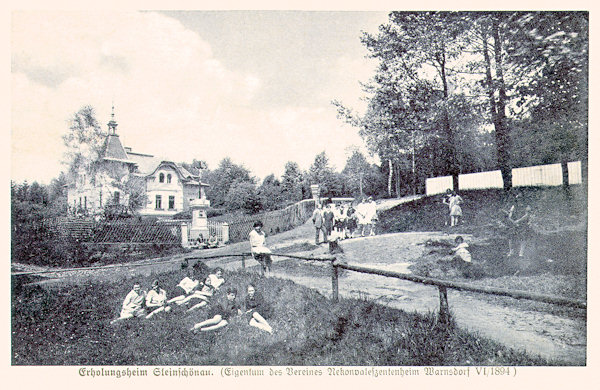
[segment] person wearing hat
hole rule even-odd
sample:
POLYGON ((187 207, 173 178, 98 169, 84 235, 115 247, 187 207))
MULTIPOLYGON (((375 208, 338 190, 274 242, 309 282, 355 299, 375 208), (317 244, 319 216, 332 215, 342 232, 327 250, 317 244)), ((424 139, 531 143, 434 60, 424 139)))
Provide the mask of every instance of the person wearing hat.
POLYGON ((152 311, 145 317, 148 319, 160 312, 170 312, 171 307, 166 304, 167 298, 166 291, 161 288, 158 280, 154 280, 152 284, 152 289, 147 293, 146 298, 146 305, 147 309, 152 311))
POLYGON ((263 224, 261 221, 256 221, 253 226, 253 230, 249 234, 249 239, 251 247, 251 252, 255 260, 261 264, 261 274, 264 276, 269 276, 270 274, 272 262, 271 254, 271 250, 265 246, 266 238, 265 234, 262 230, 263 224))

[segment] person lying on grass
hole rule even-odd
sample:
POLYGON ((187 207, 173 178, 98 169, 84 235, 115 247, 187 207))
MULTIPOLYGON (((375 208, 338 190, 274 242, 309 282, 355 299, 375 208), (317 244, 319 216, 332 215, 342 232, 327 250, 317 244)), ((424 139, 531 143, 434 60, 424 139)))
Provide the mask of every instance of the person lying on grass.
POLYGON ((215 290, 216 290, 212 284, 212 280, 210 275, 205 278, 201 288, 202 289, 196 290, 183 300, 181 304, 185 304, 192 299, 200 299, 200 302, 191 307, 186 311, 190 312, 205 306, 209 303, 209 299, 214 295, 215 290))
POLYGON ((253 284, 249 284, 247 288, 247 294, 245 300, 245 305, 246 313, 249 318, 249 325, 272 334, 272 328, 265 319, 263 315, 267 316, 268 310, 261 294, 257 292, 255 287, 253 284))
MULTIPOLYGON (((185 299, 196 291, 200 283, 195 277, 195 273, 193 268, 187 267, 187 275, 180 282, 175 288, 175 297, 167 301, 167 303, 176 303, 180 305, 184 303, 183 300, 185 299)), ((186 268, 182 265, 182 268, 186 268)))
POLYGON ((208 275, 208 279, 210 277, 211 285, 214 289, 218 290, 220 287, 225 281, 223 277, 223 270, 221 267, 217 267, 214 272, 208 275))
POLYGON ((251 247, 251 252, 255 260, 261 264, 261 274, 264 276, 270 276, 272 261, 271 254, 271 250, 265 246, 266 237, 264 232, 262 231, 263 223, 260 221, 256 221, 253 226, 253 230, 249 234, 249 239, 251 247))
POLYGON ((141 285, 139 282, 135 282, 132 289, 126 296, 122 304, 122 309, 120 313, 120 317, 111 321, 111 325, 119 321, 135 317, 142 317, 146 315, 146 312, 144 306, 146 294, 145 291, 141 289, 141 285))
POLYGON ((228 325, 230 320, 234 317, 242 314, 241 310, 237 302, 236 303, 237 290, 231 287, 227 289, 226 300, 224 304, 222 305, 215 304, 210 311, 211 318, 196 324, 189 331, 194 331, 198 329, 201 331, 213 331, 224 327, 228 325))
POLYGON ((154 280, 152 285, 152 289, 147 293, 146 298, 146 308, 151 311, 146 317, 148 319, 161 312, 167 313, 171 311, 171 307, 166 304, 167 298, 166 291, 161 288, 158 280, 154 280))

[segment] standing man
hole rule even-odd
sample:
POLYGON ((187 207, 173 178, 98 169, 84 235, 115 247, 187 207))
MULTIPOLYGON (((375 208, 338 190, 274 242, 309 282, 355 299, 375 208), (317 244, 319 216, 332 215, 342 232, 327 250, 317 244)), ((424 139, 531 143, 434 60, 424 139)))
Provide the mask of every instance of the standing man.
POLYGON ((315 245, 319 245, 319 232, 323 232, 324 241, 322 242, 327 242, 327 236, 326 232, 324 228, 324 224, 322 208, 322 204, 317 204, 317 205, 313 213, 312 218, 313 223, 316 230, 315 237, 315 245))
POLYGON ((326 209, 323 213, 323 221, 324 227, 326 234, 326 241, 329 241, 329 237, 330 237, 332 232, 334 219, 334 213, 332 209, 332 204, 328 203, 326 207, 326 209))

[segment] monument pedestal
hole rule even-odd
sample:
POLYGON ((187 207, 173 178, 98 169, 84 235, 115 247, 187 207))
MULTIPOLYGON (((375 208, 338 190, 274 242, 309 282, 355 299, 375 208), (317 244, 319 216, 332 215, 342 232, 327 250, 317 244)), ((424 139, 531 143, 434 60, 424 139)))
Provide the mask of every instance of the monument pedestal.
POLYGON ((203 240, 208 240, 209 236, 209 232, 207 220, 207 215, 206 211, 210 206, 210 201, 206 199, 196 199, 190 202, 190 208, 192 212, 192 223, 190 228, 189 237, 191 243, 195 242, 201 235, 203 240))

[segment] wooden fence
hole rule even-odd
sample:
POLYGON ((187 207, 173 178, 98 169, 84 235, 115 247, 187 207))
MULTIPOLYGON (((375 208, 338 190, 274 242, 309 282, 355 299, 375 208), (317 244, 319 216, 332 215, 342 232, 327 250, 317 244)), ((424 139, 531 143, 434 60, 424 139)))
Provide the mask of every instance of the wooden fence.
MULTIPOLYGON (((517 299, 524 299, 539 302, 587 310, 587 302, 582 300, 517 290, 512 290, 472 285, 467 283, 457 282, 419 276, 410 274, 406 274, 393 271, 383 270, 338 262, 336 258, 332 256, 312 257, 298 256, 285 254, 273 253, 272 256, 284 257, 308 261, 329 262, 330 264, 332 283, 332 300, 336 302, 339 300, 339 269, 405 280, 426 285, 436 286, 439 291, 440 306, 439 311, 439 317, 441 321, 446 321, 450 318, 450 314, 447 293, 447 289, 452 289, 499 296, 505 296, 517 299)), ((249 253, 244 253, 239 255, 242 259, 242 267, 245 268, 245 258, 253 256, 249 253)))
POLYGON ((41 221, 43 228, 48 231, 53 231, 56 233, 55 237, 59 239, 75 239, 88 244, 115 244, 119 243, 134 244, 181 244, 181 222, 140 222, 136 220, 108 221, 96 221, 89 219, 54 218, 41 221))
MULTIPOLYGON (((314 200, 311 199, 298 202, 284 209, 270 212, 244 216, 237 218, 229 218, 224 220, 228 224, 229 232, 229 242, 238 242, 247 240, 249 234, 253 227, 254 222, 259 221, 263 222, 263 231, 269 235, 275 234, 292 229, 303 224, 309 219, 313 212, 315 207, 314 200)), ((214 220, 223 220, 215 218, 216 219, 209 219, 209 223, 214 220)))
MULTIPOLYGON (((563 184, 563 173, 561 163, 517 168, 512 168, 512 187, 537 186, 559 186, 563 184)), ((503 181, 501 173, 499 170, 493 171, 459 174, 459 190, 503 188, 503 181)), ((432 195, 443 193, 454 188, 451 175, 442 177, 430 178, 426 179, 426 195, 432 195)), ((568 180, 569 185, 582 184, 581 161, 567 162, 568 180)))
MULTIPOLYGON (((339 269, 405 280, 426 285, 436 286, 439 291, 440 306, 439 311, 440 321, 448 321, 450 314, 447 293, 447 289, 452 289, 499 296, 505 296, 517 299, 525 299, 533 301, 587 310, 587 302, 582 300, 529 292, 471 285, 466 283, 449 281, 396 272, 337 262, 334 256, 311 257, 277 253, 272 253, 272 256, 284 257, 306 261, 326 262, 330 264, 332 287, 332 300, 336 303, 339 299, 339 269)), ((104 269, 118 267, 143 267, 155 264, 173 262, 182 262, 180 258, 150 263, 126 264, 92 267, 86 267, 56 270, 43 270, 11 273, 12 276, 18 276, 97 269, 104 269)), ((236 254, 188 257, 183 260, 188 263, 207 260, 228 257, 240 257, 242 269, 246 269, 246 259, 252 258, 252 254, 247 252, 236 254)))

